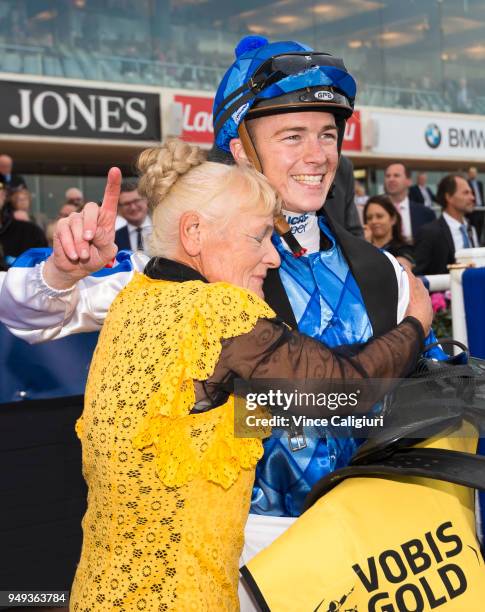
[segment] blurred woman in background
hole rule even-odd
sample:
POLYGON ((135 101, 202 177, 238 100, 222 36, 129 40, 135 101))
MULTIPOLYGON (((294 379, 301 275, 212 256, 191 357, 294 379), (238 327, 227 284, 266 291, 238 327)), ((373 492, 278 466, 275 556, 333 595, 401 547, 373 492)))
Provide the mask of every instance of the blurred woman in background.
POLYGON ((17 191, 13 192, 10 198, 10 204, 12 212, 12 215, 15 219, 23 221, 33 221, 35 222, 31 214, 32 195, 30 191, 26 189, 20 189, 17 191))
POLYGON ((387 195, 379 195, 375 196, 371 196, 365 205, 363 213, 365 236, 367 240, 377 247, 387 251, 397 258, 400 263, 406 268, 411 269, 414 267, 413 248, 402 235, 402 221, 401 216, 387 195))

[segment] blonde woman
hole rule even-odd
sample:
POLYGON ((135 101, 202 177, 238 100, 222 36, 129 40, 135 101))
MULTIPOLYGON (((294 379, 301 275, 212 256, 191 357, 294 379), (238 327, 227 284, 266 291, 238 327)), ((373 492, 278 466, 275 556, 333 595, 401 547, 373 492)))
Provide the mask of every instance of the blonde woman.
MULTIPOLYGON (((140 193, 147 198, 153 214, 152 257, 143 274, 137 274, 113 302, 102 331, 89 374, 84 413, 76 428, 83 444, 83 470, 89 488, 88 508, 83 521, 84 542, 71 596, 71 610, 237 610, 238 559, 243 545, 243 530, 248 512, 255 465, 262 454, 261 441, 233 436, 234 403, 230 390, 233 378, 320 378, 401 377, 411 369, 433 317, 425 289, 414 283, 409 316, 395 329, 346 357, 334 355, 327 347, 281 324, 263 299, 262 284, 268 269, 279 265, 279 257, 271 241, 274 214, 280 209, 275 194, 263 176, 248 168, 205 162, 197 149, 175 140, 161 147, 150 149, 140 155, 140 193)), ((46 264, 44 275, 50 286, 62 286, 74 272, 57 240, 54 255, 46 264)), ((109 183, 106 200, 116 198, 116 187, 109 183)), ((110 248, 111 233, 104 237, 104 248, 110 248)))

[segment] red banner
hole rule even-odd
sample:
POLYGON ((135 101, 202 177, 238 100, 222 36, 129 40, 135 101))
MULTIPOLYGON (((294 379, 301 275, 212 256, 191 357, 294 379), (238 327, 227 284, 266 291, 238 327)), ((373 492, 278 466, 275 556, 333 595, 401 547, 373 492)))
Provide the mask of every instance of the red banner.
POLYGON ((213 99, 211 98, 190 96, 186 95, 174 95, 174 101, 182 104, 183 108, 183 130, 180 138, 186 141, 194 143, 206 143, 211 144, 213 140, 212 111, 213 99))
POLYGON ((361 118, 360 111, 355 111, 351 118, 347 122, 344 138, 343 145, 343 151, 361 151, 362 149, 361 118))

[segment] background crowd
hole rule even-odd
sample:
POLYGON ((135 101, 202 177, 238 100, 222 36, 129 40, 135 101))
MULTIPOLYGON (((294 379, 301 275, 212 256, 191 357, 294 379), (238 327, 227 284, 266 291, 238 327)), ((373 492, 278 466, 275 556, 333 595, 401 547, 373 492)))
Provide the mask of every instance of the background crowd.
POLYGON ((367 197, 362 185, 357 183, 355 187, 356 196, 355 200, 364 229, 366 239, 378 247, 389 251, 418 275, 447 274, 449 265, 455 263, 455 251, 468 248, 476 248, 485 245, 483 198, 483 186, 475 167, 469 167, 467 174, 453 173, 444 176, 437 186, 436 194, 427 184, 427 175, 423 172, 416 173, 414 185, 411 170, 402 161, 388 164, 385 170, 383 194, 367 197))
MULTIPOLYGON (((355 216, 347 226, 348 230, 363 237, 379 248, 387 250, 397 257, 401 263, 420 275, 447 274, 449 265, 455 263, 455 252, 460 249, 484 246, 485 242, 483 182, 479 179, 476 167, 470 167, 466 174, 452 173, 443 177, 437 186, 436 193, 428 186, 426 172, 412 172, 402 161, 388 164, 385 170, 382 192, 369 197, 362 182, 355 180, 353 197, 362 228, 355 225, 355 216)), ((59 206, 56 219, 49 219, 42 213, 34 215, 32 211, 32 193, 23 177, 15 173, 14 162, 9 155, 0 153, 0 269, 7 269, 21 253, 30 248, 51 246, 57 220, 75 212, 80 212, 85 204, 84 193, 77 187, 68 188, 59 206)), ((118 207, 116 242, 119 249, 140 250, 146 252, 147 239, 151 231, 152 224, 146 201, 138 192, 136 179, 123 181, 118 207)), ((346 160, 342 165, 341 173, 349 171, 346 160)), ((346 213, 345 222, 352 217, 346 213)))

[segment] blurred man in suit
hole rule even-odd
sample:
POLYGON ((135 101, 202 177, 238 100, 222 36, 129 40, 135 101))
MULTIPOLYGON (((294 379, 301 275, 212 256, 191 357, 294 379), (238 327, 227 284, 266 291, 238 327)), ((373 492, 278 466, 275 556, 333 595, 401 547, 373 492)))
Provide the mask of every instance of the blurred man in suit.
POLYGON ((359 237, 364 237, 363 229, 355 202, 355 196, 353 168, 352 162, 346 157, 342 155, 335 178, 333 191, 329 195, 325 203, 325 211, 330 211, 331 216, 335 220, 352 234, 359 237))
POLYGON ((474 208, 474 196, 471 188, 466 179, 459 175, 451 174, 444 177, 439 183, 437 195, 438 202, 443 209, 443 213, 441 217, 426 225, 422 226, 417 235, 415 250, 415 256, 416 266, 414 270, 415 274, 446 274, 448 265, 455 263, 455 252, 460 249, 478 246, 478 239, 475 229, 467 222, 466 215, 474 208))
POLYGON ((468 171, 468 182, 474 193, 476 206, 484 206, 484 198, 483 185, 482 181, 478 180, 477 175, 477 168, 472 166, 468 171))
POLYGON ((124 181, 121 186, 121 190, 118 207, 118 212, 126 221, 126 225, 117 230, 115 234, 115 242, 119 250, 143 251, 148 254, 148 238, 152 231, 152 223, 148 211, 148 205, 146 199, 141 197, 137 189, 137 183, 133 181, 124 181))
POLYGON ((436 202, 436 198, 434 194, 431 189, 427 185, 427 176, 425 172, 421 172, 417 174, 416 184, 410 187, 409 192, 409 199, 413 201, 418 203, 423 204, 429 208, 431 208, 434 202, 436 202))
MULTIPOLYGON (((475 207, 483 207, 485 204, 483 187, 483 183, 477 177, 477 168, 473 166, 468 169, 468 182, 474 194, 475 200, 475 207)), ((485 245, 485 233, 484 229, 485 211, 477 210, 473 210, 468 216, 469 222, 475 227, 479 239, 480 245, 485 245)))
POLYGON ((410 199, 409 194, 409 190, 411 179, 411 174, 408 168, 401 162, 393 162, 385 168, 384 185, 385 191, 402 217, 402 234, 408 241, 413 242, 417 232, 421 226, 434 220, 435 216, 434 212, 430 209, 410 199))
POLYGON ((23 188, 27 189, 27 185, 23 177, 12 173, 13 165, 13 160, 9 155, 3 154, 0 157, 0 181, 6 186, 7 190, 11 192, 23 188))
POLYGON ((83 192, 79 188, 75 187, 71 187, 66 190, 65 195, 65 202, 78 207, 78 208, 82 207, 85 201, 83 192))

